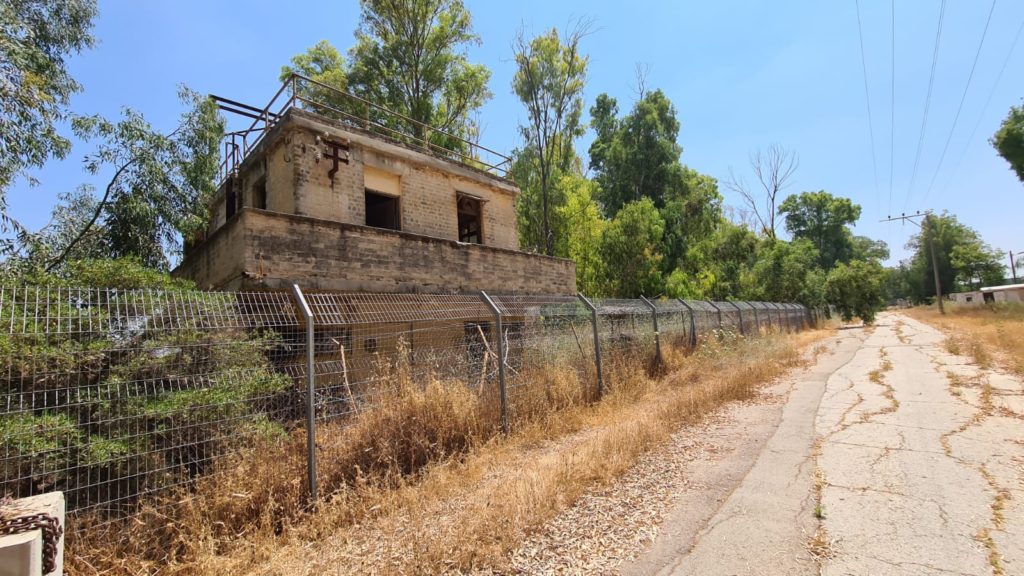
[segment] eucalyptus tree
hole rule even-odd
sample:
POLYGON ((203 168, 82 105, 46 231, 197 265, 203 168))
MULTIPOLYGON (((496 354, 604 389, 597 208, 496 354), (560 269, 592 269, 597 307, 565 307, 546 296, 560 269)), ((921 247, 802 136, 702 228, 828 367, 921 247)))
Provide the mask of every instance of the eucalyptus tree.
POLYGON ((512 89, 527 109, 527 122, 519 127, 525 143, 524 148, 517 156, 518 171, 522 177, 523 194, 519 206, 520 217, 525 217, 525 226, 535 228, 539 219, 539 237, 528 243, 536 245, 549 255, 555 255, 556 235, 551 222, 555 206, 561 204, 552 202, 552 186, 559 176, 570 173, 576 160, 573 143, 583 132, 581 121, 583 106, 583 93, 589 60, 581 51, 580 44, 589 31, 589 23, 581 22, 563 39, 556 28, 528 40, 521 29, 513 47, 517 69, 512 81, 512 89))

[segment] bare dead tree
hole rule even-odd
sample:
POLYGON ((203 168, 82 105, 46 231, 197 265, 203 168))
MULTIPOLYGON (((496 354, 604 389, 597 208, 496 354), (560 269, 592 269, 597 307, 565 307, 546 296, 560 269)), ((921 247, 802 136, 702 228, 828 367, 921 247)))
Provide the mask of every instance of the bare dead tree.
POLYGON ((799 163, 797 154, 777 144, 773 144, 765 150, 758 150, 750 154, 749 161, 752 170, 758 182, 759 188, 753 188, 730 168, 729 177, 724 183, 728 189, 740 195, 744 202, 752 211, 758 223, 766 235, 774 239, 776 235, 777 204, 782 191, 790 185, 799 163))
POLYGON ((636 62, 634 71, 636 84, 632 89, 635 94, 638 101, 643 99, 646 94, 646 90, 647 80, 651 70, 651 65, 647 63, 636 62))

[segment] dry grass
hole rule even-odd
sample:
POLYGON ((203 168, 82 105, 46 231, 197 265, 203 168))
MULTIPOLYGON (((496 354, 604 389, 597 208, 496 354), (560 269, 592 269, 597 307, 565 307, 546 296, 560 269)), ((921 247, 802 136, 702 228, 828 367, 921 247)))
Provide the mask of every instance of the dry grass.
POLYGON ((947 315, 940 315, 936 309, 920 307, 903 311, 908 315, 932 325, 950 335, 945 342, 946 350, 954 354, 965 354, 972 358, 980 367, 987 368, 998 366, 1017 375, 1024 376, 1024 326, 1024 306, 1017 304, 1000 304, 989 306, 965 306, 947 305, 947 315))
POLYGON ((610 357, 605 367, 609 391, 600 403, 591 403, 575 369, 558 367, 533 376, 530 384, 511 395, 513 435, 498 435, 495 400, 453 381, 414 385, 399 366, 392 375, 393 389, 381 391, 380 408, 360 414, 350 426, 322 426, 318 439, 322 499, 314 513, 304 506, 304 435, 298 434, 276 445, 261 446, 225 462, 218 474, 202 479, 189 494, 163 500, 127 521, 70 542, 69 567, 76 574, 161 572, 169 574, 284 573, 439 573, 506 568, 510 551, 527 535, 592 488, 621 476, 641 455, 665 441, 680 425, 696 421, 722 403, 753 397, 760 386, 801 362, 800 348, 825 336, 820 331, 749 341, 734 336, 704 343, 693 353, 670 346, 664 347, 666 377, 650 376, 641 358, 610 357))

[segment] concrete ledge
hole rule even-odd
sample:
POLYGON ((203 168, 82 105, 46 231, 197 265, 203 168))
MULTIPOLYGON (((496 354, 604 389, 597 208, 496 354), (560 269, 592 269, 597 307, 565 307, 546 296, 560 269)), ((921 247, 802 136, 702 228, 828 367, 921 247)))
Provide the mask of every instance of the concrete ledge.
MULTIPOLYGON (((43 550, 43 531, 39 529, 0 537, 0 576, 58 576, 63 574, 63 557, 64 539, 62 535, 57 544, 57 553, 54 571, 43 574, 42 570, 43 550)), ((63 494, 58 491, 17 500, 0 510, 4 518, 32 515, 41 513, 56 517, 63 528, 65 524, 65 505, 63 494)))

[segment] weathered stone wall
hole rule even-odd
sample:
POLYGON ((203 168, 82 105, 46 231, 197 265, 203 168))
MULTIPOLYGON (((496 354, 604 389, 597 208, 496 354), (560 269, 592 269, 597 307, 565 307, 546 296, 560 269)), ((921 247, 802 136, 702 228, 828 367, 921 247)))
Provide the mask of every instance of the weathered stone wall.
POLYGON ((519 252, 515 207, 518 190, 511 182, 452 161, 293 109, 251 150, 239 169, 233 185, 240 207, 233 217, 227 218, 225 189, 214 199, 207 239, 190 250, 174 274, 195 280, 201 288, 231 289, 287 286, 296 281, 308 289, 385 292, 490 291, 568 294, 575 292, 575 267, 573 262, 519 252), (365 227, 365 187, 369 179, 399 197, 402 233, 365 227), (459 244, 457 203, 460 192, 482 200, 482 245, 459 244), (332 177, 331 142, 348 146, 348 163, 339 162, 332 177), (265 189, 266 210, 255 210, 261 189, 265 189))
POLYGON ((468 292, 481 290, 543 294, 575 294, 575 264, 570 261, 484 245, 467 244, 403 232, 384 230, 314 218, 244 208, 215 233, 175 270, 175 275, 194 279, 201 288, 226 289, 287 288, 295 281, 307 289, 371 292, 468 292))
POLYGON ((192 250, 171 274, 176 277, 186 278, 194 281, 200 289, 231 289, 238 286, 246 266, 246 262, 242 251, 244 247, 243 227, 239 225, 239 220, 243 220, 248 209, 244 210, 213 233, 203 242, 192 250))
MULTIPOLYGON (((458 240, 457 197, 461 191, 483 200, 483 244, 514 250, 519 249, 515 208, 518 189, 510 182, 443 159, 293 111, 272 130, 243 163, 234 184, 244 206, 255 206, 254 190, 257 183, 266 179, 267 210, 360 225, 366 224, 363 165, 397 176, 400 183, 401 227, 403 231, 450 240, 458 240), (349 163, 340 163, 332 178, 328 175, 333 166, 327 141, 345 143, 349 146, 349 163)), ((225 193, 222 189, 214 199, 209 234, 226 224, 225 193)))

